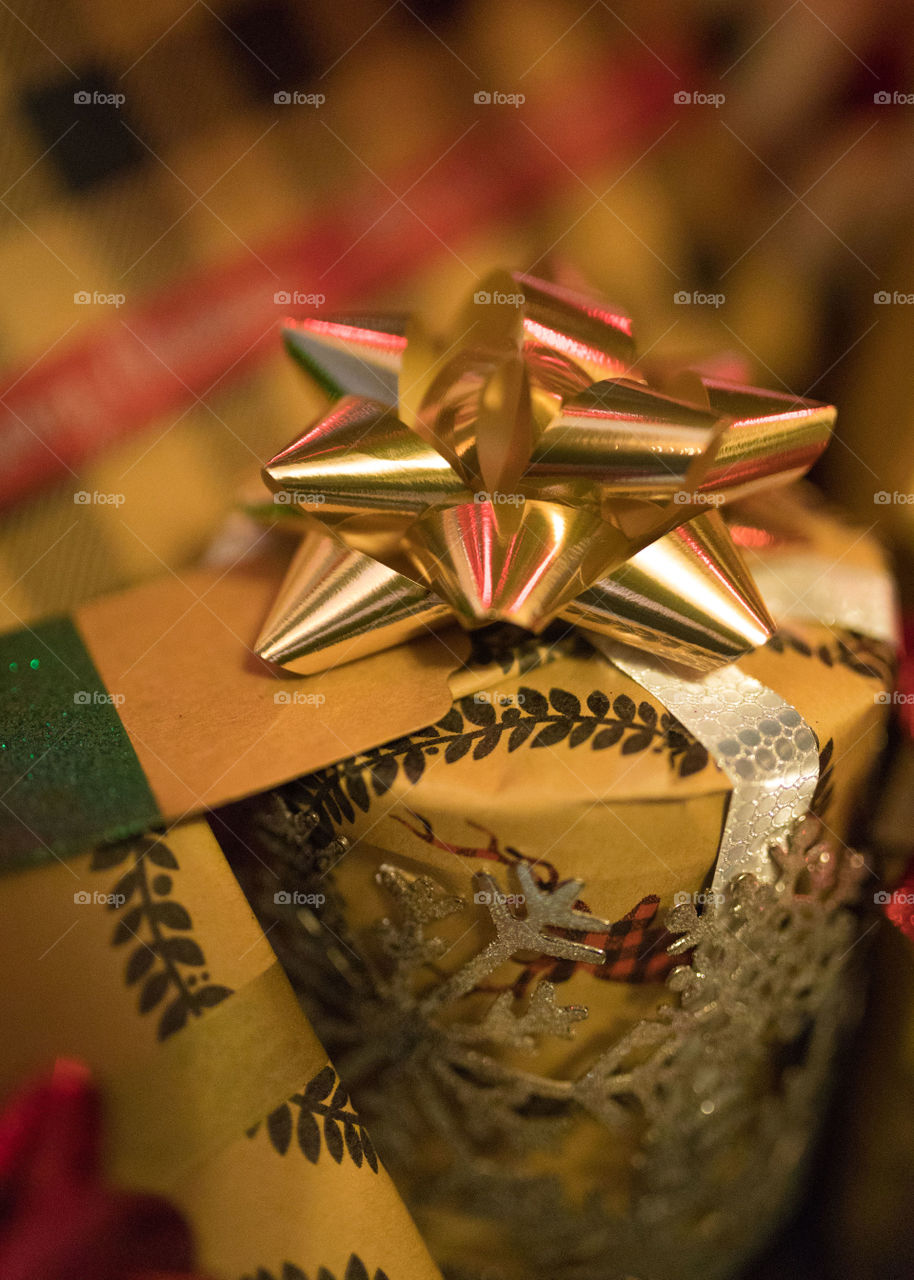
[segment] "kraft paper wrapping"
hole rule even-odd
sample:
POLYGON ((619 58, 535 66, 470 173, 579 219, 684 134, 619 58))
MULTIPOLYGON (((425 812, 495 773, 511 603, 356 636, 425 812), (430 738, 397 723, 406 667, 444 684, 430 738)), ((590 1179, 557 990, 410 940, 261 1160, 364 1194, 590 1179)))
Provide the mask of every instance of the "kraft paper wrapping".
POLYGON ((0 790, 8 800, 0 809, 0 871, 37 863, 174 822, 264 789, 410 730, 445 711, 452 701, 448 678, 469 651, 467 637, 460 631, 431 636, 304 679, 292 679, 255 657, 250 650, 264 611, 284 570, 279 546, 273 552, 221 570, 197 570, 168 576, 92 602, 70 617, 51 618, 0 637, 0 790))
POLYGON ((0 898, 0 960, 5 976, 0 1022, 4 1029, 0 1090, 4 1094, 63 1054, 84 1059, 99 1079, 107 1102, 108 1174, 119 1184, 163 1193, 187 1215, 198 1241, 200 1270, 221 1280, 294 1274, 441 1280, 323 1049, 304 1017, 207 824, 197 820, 166 833, 4 878, 0 898))
MULTIPOLYGON (((526 860, 549 884, 577 880, 577 908, 608 923, 622 940, 633 921, 644 928, 637 957, 622 948, 613 964, 569 963, 517 954, 497 965, 466 997, 482 1013, 495 990, 528 994, 543 975, 554 983, 561 1006, 586 1006, 590 1016, 571 1038, 545 1037, 534 1050, 497 1050, 504 1065, 554 1079, 577 1078, 594 1056, 675 995, 662 982, 678 961, 666 955, 665 916, 681 893, 694 897, 708 890, 732 786, 700 745, 640 685, 573 637, 540 653, 540 664, 490 682, 465 673, 452 711, 432 726, 300 780, 279 792, 280 804, 313 812, 315 847, 327 847, 315 881, 286 867, 284 888, 322 886, 331 905, 308 911, 328 950, 368 955, 383 968, 377 930, 403 918, 382 867, 393 866, 410 880, 428 875, 445 896, 462 899, 461 909, 434 924, 442 955, 417 980, 417 998, 450 980, 492 941, 492 922, 477 898, 483 871, 508 898, 522 887, 516 871, 526 860)), ((776 692, 802 715, 819 740, 820 778, 812 808, 839 849, 853 834, 875 762, 882 748, 892 668, 891 647, 808 619, 785 622, 773 642, 741 661, 740 669, 776 692)), ((607 1142, 606 1129, 584 1118, 558 1148, 504 1157, 519 1175, 556 1173, 573 1204, 598 1187, 613 1211, 624 1216, 630 1207, 632 1146, 623 1138, 607 1142)), ((409 1200, 436 1254, 479 1266, 498 1249, 498 1228, 468 1227, 462 1209, 418 1208, 422 1183, 441 1162, 441 1147, 431 1135, 414 1153, 409 1200)), ((806 512, 802 552, 876 578, 884 575, 879 552, 869 541, 821 513, 806 512)), ((273 942, 315 1009, 322 996, 302 967, 302 928, 292 907, 275 911, 261 895, 265 919, 276 920, 273 942)), ((337 1009, 315 1014, 321 1027, 359 1061, 358 1044, 370 1023, 341 1028, 337 1009)), ((766 560, 786 592, 796 543, 766 560)), ((500 1275, 514 1277, 511 1259, 499 1254, 500 1275)), ((260 823, 275 830, 275 812, 260 813, 260 823)))
MULTIPOLYGON (((699 891, 711 873, 730 788, 725 775, 689 733, 664 721, 664 708, 630 678, 571 636, 554 647, 534 646, 537 668, 496 679, 497 665, 457 672, 450 683, 459 697, 450 715, 425 729, 302 780, 298 794, 310 796, 336 835, 346 836, 354 848, 334 863, 333 876, 347 900, 355 929, 374 918, 382 904, 372 880, 377 863, 390 854, 441 876, 451 892, 466 892, 490 838, 557 866, 561 877, 573 876, 587 884, 587 904, 594 914, 617 920, 647 895, 657 895, 661 913, 676 891, 699 891), (338 778, 343 792, 354 795, 353 777, 367 780, 368 809, 355 802, 341 813, 326 803, 338 778), (422 819, 434 827, 431 839, 422 819)), ((773 642, 742 660, 739 668, 773 689, 800 712, 818 737, 822 767, 819 812, 834 839, 846 841, 868 772, 882 746, 891 662, 886 646, 810 621, 789 621, 773 642)), ((855 565, 870 575, 885 573, 876 547, 828 517, 808 513, 809 553, 855 565)), ((490 859, 483 868, 500 874, 490 859)), ((777 573, 778 559, 766 562, 777 573)))
MULTIPOLYGON (((424 773, 413 783, 404 764, 409 748, 399 750, 396 777, 381 799, 373 797, 367 811, 334 824, 334 830, 352 840, 352 850, 335 863, 332 875, 355 939, 368 946, 372 923, 390 911, 390 899, 378 888, 377 871, 389 861, 415 875, 429 874, 449 893, 473 900, 475 872, 489 871, 506 895, 518 890, 506 867, 491 860, 490 846, 507 855, 512 849, 567 878, 583 881, 581 896, 593 916, 617 922, 649 898, 658 925, 679 891, 695 895, 708 885, 731 787, 711 759, 683 777, 686 749, 659 727, 665 710, 633 681, 594 654, 561 657, 532 672, 499 682, 481 703, 472 694, 457 704, 462 725, 440 730, 437 755, 416 735, 406 741, 424 753, 424 773), (511 726, 503 727, 504 711, 515 705, 537 724, 523 744, 510 751, 511 726), (473 759, 487 729, 479 721, 490 707, 497 741, 487 755, 473 759), (595 695, 610 707, 588 738, 574 743, 573 734, 590 726, 595 695), (472 740, 466 754, 449 762, 446 751, 464 735, 472 740), (564 740, 548 745, 552 725, 565 728, 564 740), (612 745, 599 746, 599 734, 615 735, 612 745)), ((887 687, 887 677, 824 663, 815 650, 834 651, 834 639, 824 627, 794 627, 796 640, 814 653, 760 651, 744 663, 747 670, 798 708, 834 761, 830 802, 822 812, 829 831, 841 842, 847 838, 853 812, 881 745, 885 707, 873 698, 887 687)), ((658 985, 603 981, 579 971, 562 985, 562 1001, 589 1006, 588 1036, 613 1036, 657 1003, 658 985)), ((446 973, 484 946, 489 934, 482 913, 474 910, 442 925, 442 934, 454 945, 441 965, 446 973)), ((524 1060, 528 1068, 566 1074, 580 1054, 580 1042, 555 1043, 547 1057, 524 1060)), ((322 778, 307 783, 320 796, 322 778)))
POLYGON ((273 557, 248 562, 230 571, 197 570, 180 578, 175 574, 87 604, 75 616, 87 649, 116 704, 163 815, 171 819, 221 804, 293 776, 302 760, 325 762, 415 724, 434 707, 447 707, 447 676, 467 650, 460 632, 444 641, 429 635, 416 643, 306 679, 287 680, 254 656, 250 649, 283 569, 273 557), (371 706, 366 706, 365 687, 376 691, 371 706))

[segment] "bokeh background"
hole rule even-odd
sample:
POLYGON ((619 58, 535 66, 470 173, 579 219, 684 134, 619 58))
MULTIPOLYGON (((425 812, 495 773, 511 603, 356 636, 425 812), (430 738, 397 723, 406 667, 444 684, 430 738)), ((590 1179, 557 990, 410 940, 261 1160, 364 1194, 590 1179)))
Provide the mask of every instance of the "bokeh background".
POLYGON ((840 433, 818 478, 868 525, 878 521, 903 551, 914 539, 914 510, 905 505, 914 467, 910 390, 913 301, 914 29, 905 0, 682 1, 661 6, 564 0, 484 2, 232 0, 20 0, 0 6, 0 620, 6 625, 199 557, 247 478, 318 406, 281 355, 276 328, 282 314, 396 303, 443 316, 493 263, 591 285, 633 313, 643 353, 664 358, 729 351, 758 383, 840 403, 840 433))
MULTIPOLYGON (((839 403, 839 433, 815 479, 867 529, 879 527, 907 585, 914 556, 914 234, 914 23, 906 0, 675 0, 651 7, 632 0, 468 0, 434 4, 413 0, 232 0, 0 0, 0 626, 16 626, 122 585, 191 563, 232 537, 232 508, 263 462, 320 408, 318 398, 282 355, 277 330, 282 315, 408 305, 443 320, 494 264, 595 288, 633 315, 643 354, 658 361, 719 353, 756 383, 839 403)), ((819 1275, 810 1212, 764 1267, 764 1275, 819 1275)))

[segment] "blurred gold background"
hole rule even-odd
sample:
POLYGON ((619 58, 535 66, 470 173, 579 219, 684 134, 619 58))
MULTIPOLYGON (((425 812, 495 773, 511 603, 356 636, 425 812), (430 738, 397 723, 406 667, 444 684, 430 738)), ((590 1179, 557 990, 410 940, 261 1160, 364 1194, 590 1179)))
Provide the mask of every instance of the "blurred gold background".
POLYGON ((914 480, 908 349, 914 300, 911 244, 914 32, 902 0, 874 5, 841 0, 755 4, 690 0, 662 7, 541 0, 486 3, 285 2, 30 0, 0 9, 3 115, 0 217, 0 623, 10 625, 201 556, 247 478, 319 405, 281 355, 276 326, 284 313, 397 303, 444 316, 493 263, 591 285, 634 315, 642 353, 688 357, 722 349, 739 358, 754 382, 840 403, 839 435, 818 478, 868 526, 877 521, 902 548, 914 543, 914 522, 904 501, 914 480))
MULTIPOLYGON (((215 537, 232 557, 232 507, 261 464, 320 408, 319 398, 282 354, 277 327, 283 314, 407 305, 443 319, 493 264, 590 286, 633 315, 642 355, 663 360, 721 352, 754 383, 838 403, 838 435, 814 478, 867 529, 877 527, 894 548, 907 585, 914 558, 914 327, 914 26, 905 0, 688 0, 649 7, 631 0, 350 1, 237 0, 16 0, 0 6, 0 627, 14 627, 141 578, 169 572, 209 554, 215 537)), ((820 1275, 804 1220, 757 1275, 820 1275)))

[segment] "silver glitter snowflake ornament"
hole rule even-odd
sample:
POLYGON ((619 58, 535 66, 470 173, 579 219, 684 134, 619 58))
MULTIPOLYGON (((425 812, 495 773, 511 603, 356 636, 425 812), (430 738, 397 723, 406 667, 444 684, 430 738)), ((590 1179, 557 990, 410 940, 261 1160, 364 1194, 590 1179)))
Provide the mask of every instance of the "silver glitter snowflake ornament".
MULTIPOLYGON (((815 820, 808 819, 771 853, 773 877, 768 883, 739 873, 701 907, 678 904, 667 914, 671 953, 682 960, 659 990, 657 1010, 624 1029, 612 1044, 588 1034, 587 1008, 561 1003, 558 984, 539 974, 525 995, 497 980, 509 962, 548 957, 590 966, 606 958, 592 937, 608 934, 612 924, 578 908, 585 887, 575 880, 544 887, 524 861, 512 869, 516 892, 508 895, 488 873, 475 876, 473 903, 446 891, 431 875, 416 876, 389 862, 376 875, 391 907, 362 948, 346 932, 344 903, 332 927, 339 943, 326 944, 328 921, 315 922, 311 911, 280 914, 278 951, 421 1226, 442 1209, 497 1222, 506 1254, 529 1280, 685 1280, 728 1275, 775 1228, 796 1191, 814 1137, 836 1043, 853 1009, 847 970, 861 923, 852 908, 865 870, 862 857, 827 845, 815 820), (607 1172, 589 1156, 590 1192, 570 1192, 561 1170, 566 1145, 583 1141, 591 1154, 602 1130, 607 1172), (576 1074, 558 1078, 520 1064, 556 1040, 577 1042, 576 1074), (486 925, 479 946, 463 961, 446 969, 455 920, 472 930, 486 925)), ((301 837, 297 834, 289 887, 308 887, 301 837)))

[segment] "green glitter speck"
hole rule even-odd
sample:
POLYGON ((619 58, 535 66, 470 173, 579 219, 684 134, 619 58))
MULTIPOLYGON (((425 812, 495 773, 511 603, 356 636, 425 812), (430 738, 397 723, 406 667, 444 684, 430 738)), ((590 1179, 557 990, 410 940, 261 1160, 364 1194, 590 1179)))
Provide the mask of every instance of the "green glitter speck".
POLYGON ((41 864, 54 855, 80 854, 98 842, 130 836, 160 822, 161 816, 125 730, 103 684, 78 631, 70 619, 52 619, 38 625, 37 632, 47 649, 36 658, 36 634, 19 632, 0 636, 0 673, 7 671, 9 680, 0 680, 0 726, 6 746, 0 755, 0 885, 7 869, 41 864), (73 706, 75 695, 91 693, 93 701, 73 706), (41 679, 24 679, 34 671, 41 679))

